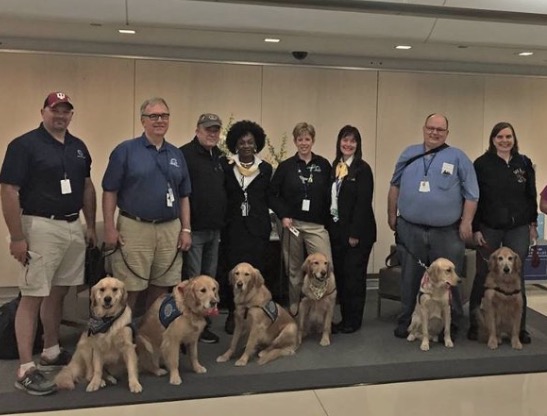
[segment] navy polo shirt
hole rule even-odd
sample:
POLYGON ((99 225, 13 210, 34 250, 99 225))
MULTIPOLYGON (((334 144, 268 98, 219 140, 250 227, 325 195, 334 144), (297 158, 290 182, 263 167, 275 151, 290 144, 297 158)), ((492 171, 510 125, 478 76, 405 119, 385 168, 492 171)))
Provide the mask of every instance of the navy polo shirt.
POLYGON ((43 215, 66 215, 79 212, 83 205, 83 197, 86 178, 90 177, 91 158, 85 143, 66 131, 64 144, 53 138, 41 123, 39 127, 13 140, 8 146, 0 175, 0 183, 19 186, 20 203, 24 213, 43 215), (61 194, 61 179, 70 179, 72 193, 68 194, 61 194))
POLYGON ((189 196, 191 192, 191 186, 186 162, 182 153, 179 149, 164 140, 159 150, 144 135, 122 142, 111 153, 108 165, 102 181, 103 190, 109 192, 117 192, 117 204, 120 209, 132 215, 151 220, 163 220, 176 219, 180 217, 180 198, 189 196), (167 194, 170 185, 175 199, 172 207, 167 207, 167 194))

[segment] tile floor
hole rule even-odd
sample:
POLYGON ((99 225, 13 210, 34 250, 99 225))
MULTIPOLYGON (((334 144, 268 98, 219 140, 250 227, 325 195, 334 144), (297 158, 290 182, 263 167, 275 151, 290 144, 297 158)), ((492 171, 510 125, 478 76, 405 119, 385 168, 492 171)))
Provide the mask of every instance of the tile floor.
MULTIPOLYGON (((164 416, 178 415, 191 416, 280 416, 347 416, 360 415, 403 416, 424 415, 462 416, 488 415, 505 416, 532 416, 547 415, 547 404, 542 402, 546 397, 547 373, 528 374, 416 382, 361 386, 343 388, 232 397, 129 406, 121 406, 113 408, 82 409, 63 412, 47 412, 31 414, 42 416, 97 416, 116 412, 117 416, 148 416, 152 412, 164 416)), ((547 316, 547 291, 530 285, 528 292, 528 306, 547 316)))

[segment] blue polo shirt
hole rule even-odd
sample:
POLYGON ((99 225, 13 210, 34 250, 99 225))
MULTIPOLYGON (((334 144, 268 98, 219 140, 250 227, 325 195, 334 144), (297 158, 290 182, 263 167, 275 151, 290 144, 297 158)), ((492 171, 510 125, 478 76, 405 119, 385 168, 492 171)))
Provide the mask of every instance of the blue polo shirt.
POLYGON ((178 148, 172 145, 165 140, 159 150, 144 135, 123 142, 116 147, 111 154, 107 168, 103 178, 102 185, 104 191, 117 192, 117 204, 120 209, 138 217, 153 220, 163 220, 176 219, 180 217, 180 198, 189 196, 191 192, 191 186, 186 162, 182 153, 178 148), (167 194, 170 186, 175 200, 172 207, 167 207, 167 194))
POLYGON ((424 144, 410 146, 405 149, 401 155, 396 165, 390 184, 399 187, 398 209, 401 216, 406 220, 412 223, 438 227, 452 225, 461 219, 464 200, 478 201, 479 196, 478 183, 473 165, 469 158, 459 149, 452 147, 448 147, 436 153, 419 158, 405 168, 405 162, 414 156, 425 152, 424 144), (429 184, 429 192, 420 192, 420 184, 423 180, 429 184))
POLYGON ((91 158, 87 148, 81 140, 66 131, 64 144, 53 138, 41 123, 39 127, 13 140, 8 146, 0 174, 0 183, 14 185, 20 187, 19 195, 21 207, 24 213, 38 215, 67 215, 79 212, 83 206, 83 197, 86 178, 90 177, 91 158), (61 194, 61 179, 70 179, 71 194, 61 194))

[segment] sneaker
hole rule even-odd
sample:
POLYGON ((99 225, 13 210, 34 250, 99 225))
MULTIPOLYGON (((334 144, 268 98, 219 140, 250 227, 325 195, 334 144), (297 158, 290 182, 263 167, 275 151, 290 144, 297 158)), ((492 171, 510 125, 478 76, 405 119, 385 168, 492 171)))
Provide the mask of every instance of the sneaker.
POLYGON ((201 342, 211 344, 220 342, 219 341, 219 336, 218 336, 212 332, 206 327, 201 334, 199 339, 201 342))
POLYGON ((56 371, 61 369, 65 366, 68 365, 72 357, 72 356, 67 350, 61 349, 60 353, 54 360, 50 360, 42 356, 38 364, 38 369, 44 372, 56 371))
POLYGON ((394 330, 394 335, 396 338, 400 338, 405 339, 408 337, 409 333, 407 329, 407 327, 397 326, 394 330))
POLYGON ((14 386, 18 389, 26 392, 32 395, 48 395, 56 392, 56 386, 54 382, 47 379, 43 373, 38 369, 33 369, 26 372, 23 378, 16 380, 14 386))

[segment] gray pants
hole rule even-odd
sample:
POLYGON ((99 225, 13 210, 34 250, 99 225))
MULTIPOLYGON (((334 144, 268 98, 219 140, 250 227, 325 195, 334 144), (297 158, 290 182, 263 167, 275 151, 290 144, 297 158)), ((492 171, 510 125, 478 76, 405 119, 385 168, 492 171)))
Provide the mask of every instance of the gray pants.
POLYGON ((217 271, 220 236, 220 230, 205 230, 201 231, 194 231, 192 234, 192 244, 190 250, 184 253, 182 275, 184 279, 193 277, 204 274, 215 278, 217 271))
MULTIPOLYGON (((463 269, 465 250, 465 245, 459 236, 459 230, 456 225, 444 227, 426 227, 410 223, 399 217, 397 223, 397 234, 399 242, 397 248, 398 254, 402 267, 401 293, 403 310, 398 320, 398 327, 406 330, 411 322, 411 317, 414 310, 421 279, 426 269, 418 264, 417 259, 428 265, 438 258, 443 257, 452 261, 455 265, 458 276, 464 276, 463 269)), ((463 309, 462 302, 458 287, 452 287, 452 323, 457 326, 463 315, 463 309)))

